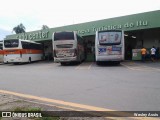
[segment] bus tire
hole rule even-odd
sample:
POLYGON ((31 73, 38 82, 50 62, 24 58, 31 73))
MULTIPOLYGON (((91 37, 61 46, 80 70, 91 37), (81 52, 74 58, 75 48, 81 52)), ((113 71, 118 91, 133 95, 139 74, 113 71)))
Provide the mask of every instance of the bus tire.
POLYGON ((61 62, 62 67, 63 66, 66 65, 66 62, 61 62))
POLYGON ((116 61, 115 64, 118 65, 120 64, 120 61, 116 61))
POLYGON ((28 63, 31 63, 31 57, 29 57, 28 63))
POLYGON ((98 61, 95 62, 97 63, 95 64, 100 65, 100 62, 98 61))
POLYGON ((14 62, 16 63, 12 63, 15 65, 19 65, 19 62, 14 62))

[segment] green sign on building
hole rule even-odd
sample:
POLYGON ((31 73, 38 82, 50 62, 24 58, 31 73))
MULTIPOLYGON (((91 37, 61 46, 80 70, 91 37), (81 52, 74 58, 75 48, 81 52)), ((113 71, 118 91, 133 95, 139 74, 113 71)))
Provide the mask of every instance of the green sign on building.
POLYGON ((53 32, 60 31, 75 31, 82 36, 94 35, 96 30, 108 30, 121 29, 125 31, 130 31, 134 30, 143 29, 155 28, 160 27, 160 10, 156 11, 155 11, 143 13, 131 15, 119 17, 107 19, 96 21, 84 23, 71 25, 54 28, 49 29, 45 30, 38 30, 36 31, 19 34, 10 35, 6 36, 6 39, 11 39, 15 38, 24 39, 28 39, 37 41, 46 40, 51 40, 53 32))

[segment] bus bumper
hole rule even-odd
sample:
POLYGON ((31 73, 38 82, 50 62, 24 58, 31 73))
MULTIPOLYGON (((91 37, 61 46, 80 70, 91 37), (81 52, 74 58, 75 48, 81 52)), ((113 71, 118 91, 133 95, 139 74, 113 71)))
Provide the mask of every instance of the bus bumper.
POLYGON ((121 55, 112 56, 114 55, 110 56, 96 56, 96 61, 120 61, 124 60, 124 57, 121 55))
POLYGON ((54 62, 68 62, 77 61, 77 57, 73 57, 63 58, 58 58, 54 57, 54 62))
POLYGON ((4 58, 4 63, 16 63, 23 62, 22 58, 17 58, 19 57, 15 58, 4 58))

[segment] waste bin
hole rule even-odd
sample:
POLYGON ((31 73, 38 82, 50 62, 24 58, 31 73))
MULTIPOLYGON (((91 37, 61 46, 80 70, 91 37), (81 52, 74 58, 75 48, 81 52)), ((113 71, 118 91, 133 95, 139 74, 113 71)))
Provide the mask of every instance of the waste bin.
POLYGON ((132 49, 132 60, 141 60, 141 49, 132 49))

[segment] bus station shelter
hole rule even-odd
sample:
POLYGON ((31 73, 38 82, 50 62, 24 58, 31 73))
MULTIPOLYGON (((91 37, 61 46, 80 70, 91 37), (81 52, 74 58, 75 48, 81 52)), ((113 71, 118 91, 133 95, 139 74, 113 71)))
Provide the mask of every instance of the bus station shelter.
POLYGON ((142 47, 143 46, 149 50, 153 46, 154 46, 159 49, 160 45, 160 10, 156 10, 158 11, 154 11, 136 14, 131 15, 112 18, 95 21, 78 24, 69 25, 60 27, 46 29, 44 30, 40 30, 28 32, 20 34, 7 35, 5 39, 24 39, 36 41, 42 43, 44 48, 44 52, 50 51, 49 52, 53 53, 52 44, 52 36, 53 32, 62 31, 77 31, 77 33, 85 39, 85 44, 86 52, 87 56, 86 61, 94 61, 94 55, 95 33, 96 31, 109 30, 124 30, 125 36, 125 60, 132 59, 132 50, 135 49, 141 49, 142 47))

